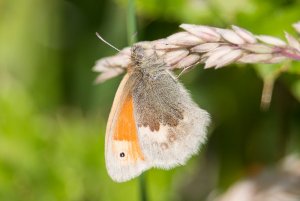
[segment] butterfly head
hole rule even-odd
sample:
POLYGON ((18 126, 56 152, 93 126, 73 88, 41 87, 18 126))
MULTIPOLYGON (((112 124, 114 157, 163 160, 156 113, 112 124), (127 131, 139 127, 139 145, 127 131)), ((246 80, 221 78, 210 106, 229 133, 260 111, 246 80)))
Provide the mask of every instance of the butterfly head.
POLYGON ((131 60, 133 64, 133 65, 140 66, 142 64, 144 57, 145 52, 144 48, 140 45, 134 45, 131 49, 131 60))
POLYGON ((137 44, 132 46, 131 51, 131 67, 133 67, 129 70, 136 70, 141 71, 146 74, 154 75, 158 72, 162 70, 165 70, 166 65, 164 61, 163 62, 163 58, 159 57, 156 51, 153 46, 145 44, 137 44))

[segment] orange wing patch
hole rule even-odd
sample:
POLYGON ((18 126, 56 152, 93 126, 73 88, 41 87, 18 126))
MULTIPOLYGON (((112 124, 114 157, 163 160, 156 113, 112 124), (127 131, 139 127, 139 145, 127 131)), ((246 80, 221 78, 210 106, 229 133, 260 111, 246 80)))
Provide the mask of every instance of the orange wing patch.
POLYGON ((127 97, 122 106, 118 117, 116 121, 116 124, 113 137, 114 144, 113 148, 114 152, 119 152, 116 154, 118 154, 125 159, 129 160, 136 161, 137 159, 144 160, 144 156, 141 150, 138 139, 136 125, 133 112, 133 101, 132 96, 128 96, 130 97, 127 97))

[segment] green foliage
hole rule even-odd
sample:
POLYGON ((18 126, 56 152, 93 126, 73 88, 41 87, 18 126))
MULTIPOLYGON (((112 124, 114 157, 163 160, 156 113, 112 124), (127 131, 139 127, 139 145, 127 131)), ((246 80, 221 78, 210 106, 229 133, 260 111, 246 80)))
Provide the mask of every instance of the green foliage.
MULTIPOLYGON (((106 120, 120 78, 108 81, 101 85, 92 85, 93 81, 96 76, 90 69, 98 58, 114 54, 116 52, 97 40, 94 34, 97 30, 111 43, 120 48, 126 45, 126 1, 93 1, 1 0, 0 6, 0 200, 53 201, 139 200, 138 180, 120 184, 115 183, 107 176, 104 160, 104 136, 106 120)), ((181 78, 196 102, 211 113, 213 122, 207 144, 202 149, 199 156, 193 158, 187 165, 170 171, 152 170, 146 173, 149 200, 202 200, 215 188, 225 189, 233 182, 255 169, 273 164, 290 152, 299 152, 300 142, 300 78, 300 63, 290 62, 285 70, 281 71, 283 65, 245 65, 231 66, 218 70, 203 70, 200 66, 181 78), (268 111, 260 111, 260 99, 264 80, 270 77, 275 81, 272 102, 268 111)), ((141 40, 149 40, 167 36, 178 30, 178 25, 184 22, 224 27, 234 24, 244 27, 257 34, 267 34, 282 37, 284 30, 294 33, 290 25, 300 19, 299 1, 293 0, 260 1, 254 0, 173 1, 138 0, 136 3, 139 25, 138 35, 141 40)))

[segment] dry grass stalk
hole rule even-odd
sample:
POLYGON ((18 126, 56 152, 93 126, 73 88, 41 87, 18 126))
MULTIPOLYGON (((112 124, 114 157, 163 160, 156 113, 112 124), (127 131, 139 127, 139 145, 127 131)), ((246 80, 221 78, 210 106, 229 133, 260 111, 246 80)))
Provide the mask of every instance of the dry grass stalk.
POLYGON ((275 167, 266 169, 260 173, 256 175, 240 181, 232 186, 224 193, 218 197, 209 199, 211 201, 293 201, 300 200, 300 161, 299 156, 295 155, 288 155, 279 165, 275 167))
MULTIPOLYGON (((163 57, 170 70, 177 69, 181 69, 185 70, 195 66, 200 63, 204 63, 204 68, 220 68, 233 63, 278 63, 286 59, 295 60, 300 60, 300 41, 289 34, 285 32, 286 42, 278 38, 264 35, 255 35, 245 29, 235 26, 230 29, 224 29, 208 26, 185 24, 179 25, 184 31, 172 35, 166 38, 153 41, 138 42, 144 46, 144 47, 154 49, 157 54, 163 57)), ((125 71, 130 64, 130 47, 126 47, 114 56, 99 59, 92 70, 101 73, 96 80, 97 84, 118 75, 125 71)), ((296 31, 300 33, 300 22, 293 25, 296 31)))

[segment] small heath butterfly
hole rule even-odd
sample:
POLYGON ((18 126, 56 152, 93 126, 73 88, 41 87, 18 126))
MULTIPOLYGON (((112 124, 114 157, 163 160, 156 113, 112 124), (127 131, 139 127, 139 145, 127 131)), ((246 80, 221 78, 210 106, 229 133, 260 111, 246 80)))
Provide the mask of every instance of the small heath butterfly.
POLYGON ((176 166, 185 164, 188 159, 197 152, 201 144, 205 142, 207 129, 210 119, 209 115, 205 110, 201 109, 194 103, 186 89, 183 86, 168 69, 167 65, 161 57, 157 54, 153 48, 146 47, 141 44, 136 44, 131 49, 131 63, 126 74, 120 84, 117 91, 109 117, 106 130, 105 149, 105 154, 106 166, 109 174, 114 181, 119 182, 127 181, 139 175, 144 171, 153 167, 165 169, 170 169, 176 166))

